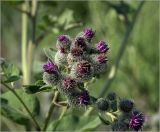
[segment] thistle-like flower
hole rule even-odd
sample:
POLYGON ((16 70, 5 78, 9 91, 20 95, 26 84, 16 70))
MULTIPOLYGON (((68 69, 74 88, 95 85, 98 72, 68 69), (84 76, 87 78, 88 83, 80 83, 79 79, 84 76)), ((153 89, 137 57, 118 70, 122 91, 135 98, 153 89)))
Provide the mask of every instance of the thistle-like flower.
POLYGON ((84 90, 82 91, 76 91, 72 93, 72 94, 68 96, 68 102, 70 106, 86 106, 90 104, 90 97, 88 91, 84 90))
POLYGON ((71 44, 71 40, 69 36, 67 35, 60 35, 57 40, 57 44, 56 45, 58 49, 62 48, 67 49, 69 49, 71 44))
POLYGON ((82 61, 78 62, 72 66, 71 73, 71 75, 75 78, 80 79, 78 80, 83 81, 91 79, 93 73, 93 69, 91 65, 88 61, 82 61))
POLYGON ((97 47, 96 47, 99 52, 102 53, 106 53, 109 49, 107 44, 105 43, 107 42, 101 41, 97 44, 97 47))
POLYGON ((96 101, 96 105, 97 109, 103 112, 103 111, 107 111, 109 108, 109 103, 106 99, 102 98, 100 98, 96 101))
POLYGON ((144 123, 145 119, 143 113, 142 113, 138 111, 133 111, 132 114, 131 118, 129 122, 129 128, 135 131, 139 131, 142 127, 144 123))
POLYGON ((107 57, 103 54, 99 54, 101 55, 97 55, 92 57, 94 70, 94 74, 98 74, 104 72, 107 66, 107 61, 108 61, 107 57))
POLYGON ((90 40, 94 37, 95 33, 96 32, 91 29, 92 28, 87 28, 85 29, 84 29, 83 33, 85 38, 88 40, 90 40))
POLYGON ((132 100, 124 99, 120 101, 120 105, 119 106, 121 111, 128 113, 129 112, 133 109, 134 105, 133 101, 132 100))
POLYGON ((60 76, 57 66, 58 65, 56 65, 52 62, 46 62, 48 63, 44 64, 43 68, 44 70, 43 77, 43 81, 50 86, 54 86, 55 85, 59 82, 60 76))
POLYGON ((84 57, 84 53, 82 49, 83 48, 78 47, 76 48, 72 48, 70 53, 69 53, 67 57, 67 61, 69 65, 73 64, 75 62, 81 61, 84 57))
POLYGON ((58 68, 57 69, 57 65, 50 61, 48 62, 47 63, 43 65, 43 69, 45 73, 46 71, 48 74, 52 74, 56 72, 57 72, 58 68))
POLYGON ((116 93, 112 92, 110 92, 110 94, 109 92, 107 96, 108 100, 112 101, 116 99, 116 93))
POLYGON ((67 54, 64 48, 60 48, 55 55, 55 59, 54 60, 55 62, 58 66, 59 67, 64 65, 67 64, 67 54))
POLYGON ((59 86, 58 89, 62 94, 63 92, 63 94, 68 96, 69 95, 73 92, 74 92, 75 88, 77 87, 77 83, 76 80, 70 77, 64 77, 61 81, 59 86))
POLYGON ((84 52, 88 50, 88 45, 84 38, 82 37, 76 37, 73 43, 72 42, 72 47, 70 48, 81 48, 83 51, 84 52))
POLYGON ((90 97, 88 91, 84 90, 86 91, 82 91, 78 96, 78 101, 79 105, 89 105, 90 103, 90 97))

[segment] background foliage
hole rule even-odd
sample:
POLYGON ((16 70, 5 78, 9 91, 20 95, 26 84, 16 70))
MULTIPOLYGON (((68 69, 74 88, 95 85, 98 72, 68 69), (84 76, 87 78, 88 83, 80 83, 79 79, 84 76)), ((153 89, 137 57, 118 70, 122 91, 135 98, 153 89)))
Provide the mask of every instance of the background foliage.
MULTIPOLYGON (((109 43, 110 49, 108 56, 109 61, 107 72, 92 84, 88 85, 92 96, 98 97, 108 77, 108 74, 115 60, 117 53, 126 30, 126 24, 124 20, 123 13, 127 13, 130 19, 135 11, 139 2, 135 1, 125 1, 126 5, 120 5, 120 1, 68 1, 50 1, 46 2, 42 0, 39 4, 37 19, 36 38, 38 38, 36 48, 34 52, 34 59, 32 79, 31 78, 32 83, 41 78, 42 70, 42 65, 47 59, 42 49, 49 47, 55 48, 56 39, 59 34, 67 34, 73 37, 85 27, 91 27, 96 30, 96 36, 95 43, 101 38, 105 40, 109 43)), ((110 91, 115 91, 121 97, 132 98, 135 102, 137 107, 145 113, 148 118, 144 127, 145 130, 153 130, 158 129, 158 125, 159 95, 158 83, 159 79, 158 55, 159 29, 159 1, 146 1, 139 15, 129 39, 118 69, 117 74, 109 90, 110 91)), ((22 75, 21 66, 21 13, 18 9, 24 1, 17 1, 9 2, 2 1, 1 12, 1 26, 2 30, 1 51, 1 56, 13 64, 18 68, 19 72, 18 74, 22 75)), ((2 130, 24 130, 23 124, 26 124, 28 119, 22 107, 14 97, 2 87, 1 89, 3 100, 1 101, 3 117, 2 118, 2 130), (19 119, 14 119, 14 123, 3 115, 14 116, 8 114, 11 109, 15 113, 20 111, 24 115, 20 117, 24 122, 19 123, 19 119), (6 104, 5 99, 6 99, 12 100, 6 104), (9 108, 5 106, 8 105, 13 108, 9 108)), ((78 110, 72 109, 67 112, 67 114, 59 124, 58 120, 50 123, 48 130, 108 130, 108 128, 102 124, 93 113, 91 117, 80 118, 80 113, 84 113, 84 110, 78 110), (75 125, 71 125, 74 121, 75 125)), ((43 124, 43 119, 46 113, 50 101, 51 93, 39 93, 31 97, 30 95, 22 95, 20 87, 22 83, 21 79, 14 84, 19 93, 24 99, 30 107, 31 112, 35 112, 35 116, 39 119, 40 124, 43 124), (41 101, 37 103, 37 98, 41 101)), ((55 120, 59 112, 59 108, 56 108, 53 115, 53 120, 55 120)), ((27 36, 31 37, 31 26, 27 36)), ((25 127, 29 129, 27 125, 25 127)))

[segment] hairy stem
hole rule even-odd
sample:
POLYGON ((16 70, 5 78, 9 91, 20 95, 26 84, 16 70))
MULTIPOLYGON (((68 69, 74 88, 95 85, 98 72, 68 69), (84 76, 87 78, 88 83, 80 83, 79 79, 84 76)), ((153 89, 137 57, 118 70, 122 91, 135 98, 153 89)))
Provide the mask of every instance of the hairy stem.
POLYGON ((117 71, 119 67, 120 61, 123 55, 127 45, 128 40, 130 35, 133 30, 133 28, 137 19, 138 14, 139 14, 142 7, 144 3, 144 1, 141 1, 133 17, 133 19, 131 23, 129 24, 123 40, 122 41, 121 45, 116 58, 114 65, 113 65, 109 74, 109 77, 107 81, 102 89, 102 90, 99 97, 100 97, 104 96, 110 87, 112 83, 115 78, 117 71))
POLYGON ((43 129, 43 131, 46 131, 46 129, 48 125, 50 119, 54 109, 55 104, 54 104, 56 101, 58 97, 59 93, 60 92, 56 91, 52 101, 48 112, 46 117, 43 129))
MULTIPOLYGON (((21 52, 22 58, 21 56, 22 61, 22 65, 23 77, 23 84, 28 84, 29 82, 29 77, 27 65, 27 32, 28 26, 27 21, 28 23, 28 17, 26 13, 22 13, 22 43, 21 41, 22 45, 21 48, 22 54, 21 52)), ((25 2, 22 6, 23 11, 24 10, 27 10, 28 6, 28 2, 26 0, 25 2)))
POLYGON ((6 84, 2 82, 1 83, 14 94, 24 107, 27 112, 33 121, 35 126, 37 130, 41 130, 41 129, 38 123, 32 114, 27 106, 21 98, 16 92, 15 90, 10 87, 6 84))

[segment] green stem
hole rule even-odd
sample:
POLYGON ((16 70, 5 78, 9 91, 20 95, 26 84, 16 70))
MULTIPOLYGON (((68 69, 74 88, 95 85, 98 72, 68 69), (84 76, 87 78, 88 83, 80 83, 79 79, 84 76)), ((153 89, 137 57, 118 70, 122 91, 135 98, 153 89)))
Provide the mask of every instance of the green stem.
POLYGON ((53 103, 56 102, 56 101, 58 97, 59 93, 60 92, 56 91, 54 97, 52 101, 48 112, 46 117, 43 129, 43 131, 46 131, 46 129, 48 125, 50 119, 54 109, 55 104, 53 103))
POLYGON ((29 81, 30 83, 32 71, 33 65, 34 56, 36 41, 36 22, 38 7, 38 2, 37 0, 33 0, 32 2, 31 13, 31 18, 30 16, 31 20, 30 18, 31 22, 31 25, 32 35, 31 35, 32 37, 30 41, 29 40, 28 53, 28 67, 29 81))
POLYGON ((25 109, 26 110, 33 121, 37 129, 37 130, 41 130, 40 126, 39 125, 34 117, 27 106, 23 101, 19 95, 17 94, 15 90, 11 88, 6 84, 2 82, 1 83, 14 94, 24 107, 25 109))
POLYGON ((67 105, 66 108, 65 106, 62 110, 62 113, 60 115, 58 120, 61 120, 67 111, 68 107, 67 105))
MULTIPOLYGON (((27 30, 28 26, 27 21, 28 23, 28 18, 26 13, 22 13, 22 43, 21 41, 22 45, 22 50, 21 48, 22 52, 22 58, 21 56, 22 61, 22 65, 23 77, 23 84, 28 84, 29 82, 28 77, 29 79, 28 75, 27 62, 27 30)), ((22 5, 22 9, 24 10, 27 10, 28 6, 28 2, 27 1, 22 5)))
POLYGON ((144 1, 141 1, 137 9, 133 18, 133 20, 129 25, 125 34, 124 38, 122 42, 116 58, 114 65, 113 65, 109 74, 109 77, 102 90, 99 97, 100 97, 104 96, 110 87, 112 83, 115 78, 117 71, 119 67, 120 61, 126 48, 127 43, 130 35, 133 30, 133 28, 137 19, 137 17, 144 3, 144 1))

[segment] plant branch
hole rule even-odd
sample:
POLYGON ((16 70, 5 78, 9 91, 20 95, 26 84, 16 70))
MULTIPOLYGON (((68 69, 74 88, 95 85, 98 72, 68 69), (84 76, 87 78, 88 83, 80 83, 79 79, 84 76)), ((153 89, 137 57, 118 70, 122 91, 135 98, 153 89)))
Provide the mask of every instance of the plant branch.
POLYGON ((53 111, 55 104, 56 101, 58 97, 59 93, 60 92, 56 91, 52 101, 48 112, 46 117, 43 129, 43 131, 46 131, 46 129, 48 125, 50 119, 53 112, 53 111))
POLYGON ((37 129, 37 130, 41 130, 41 129, 38 123, 32 114, 27 106, 23 101, 19 95, 17 94, 15 90, 11 88, 6 84, 2 82, 1 83, 14 94, 24 107, 25 109, 26 110, 33 121, 37 129))
POLYGON ((101 94, 100 92, 100 97, 104 96, 106 92, 107 92, 116 76, 117 71, 119 67, 120 61, 126 48, 128 40, 130 35, 133 30, 133 28, 137 19, 138 14, 139 14, 142 7, 144 3, 144 1, 141 1, 133 17, 133 19, 131 23, 129 24, 123 40, 122 41, 121 45, 116 58, 114 65, 113 65, 109 74, 108 80, 107 81, 102 89, 101 94))
POLYGON ((61 120, 67 111, 68 107, 69 108, 68 104, 65 108, 64 106, 58 120, 61 120))
MULTIPOLYGON (((22 64, 23 78, 23 84, 28 84, 29 82, 28 77, 29 79, 27 64, 27 30, 28 26, 27 21, 28 23, 28 18, 26 14, 27 13, 22 13, 22 42, 21 42, 22 44, 21 49, 22 53, 21 54, 22 64)), ((25 2, 22 6, 22 9, 25 10, 28 8, 28 3, 26 0, 25 2)))
POLYGON ((22 9, 18 7, 15 7, 14 9, 22 13, 24 13, 30 17, 31 16, 30 12, 29 12, 26 10, 22 9))

